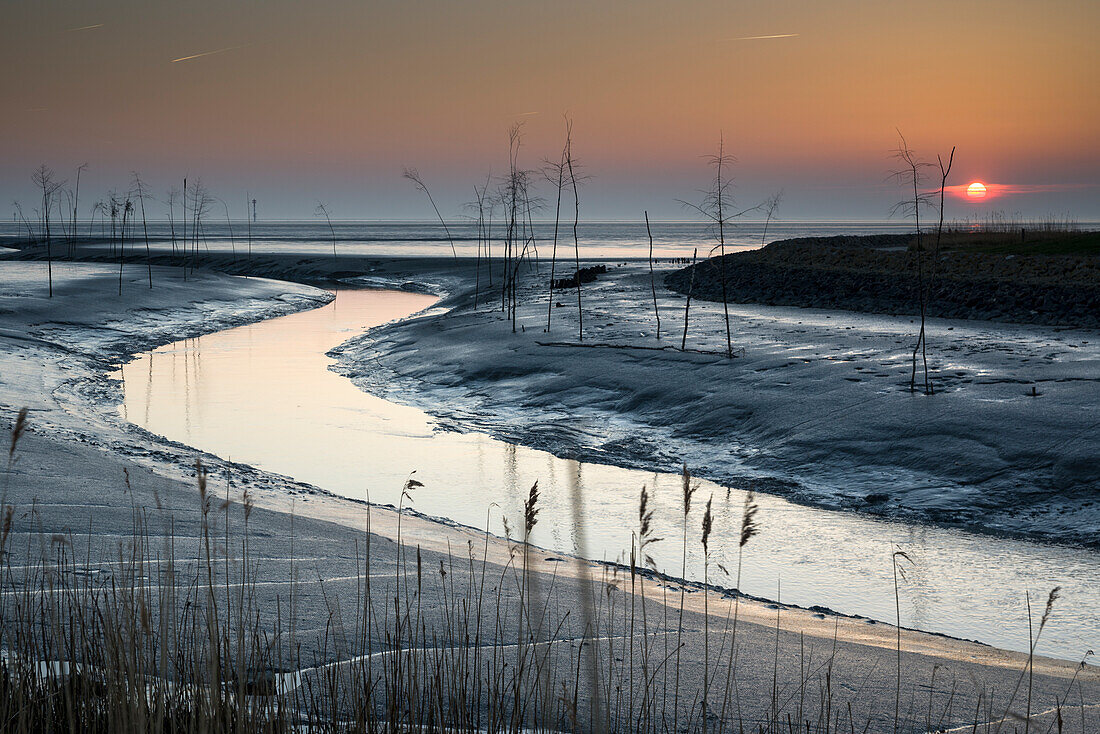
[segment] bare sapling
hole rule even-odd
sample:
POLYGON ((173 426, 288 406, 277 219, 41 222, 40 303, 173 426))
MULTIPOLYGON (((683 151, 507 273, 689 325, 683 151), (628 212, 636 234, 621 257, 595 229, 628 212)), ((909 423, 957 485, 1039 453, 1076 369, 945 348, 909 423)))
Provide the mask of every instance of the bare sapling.
POLYGON ((537 238, 533 214, 540 208, 542 201, 537 197, 532 195, 532 187, 529 177, 527 183, 523 190, 523 196, 525 217, 524 224, 524 250, 527 257, 528 271, 531 271, 531 257, 533 254, 534 264, 534 271, 537 276, 540 272, 540 262, 537 244, 537 238))
POLYGON ((512 267, 509 277, 510 286, 509 291, 512 331, 516 332, 518 308, 518 284, 521 267, 526 263, 529 272, 531 268, 531 258, 533 253, 536 259, 535 267, 537 272, 537 252, 532 222, 531 171, 517 168, 514 179, 515 225, 512 230, 513 238, 513 248, 512 267))
POLYGON ((89 222, 88 234, 89 238, 94 236, 94 229, 96 214, 100 215, 100 236, 105 237, 104 230, 108 207, 106 203, 102 200, 97 200, 93 205, 91 210, 89 222))
POLYGON ((727 347, 727 357, 733 359, 732 337, 728 306, 727 279, 727 266, 725 254, 725 233, 732 220, 757 207, 735 212, 732 191, 733 182, 727 170, 736 162, 734 156, 724 153, 724 137, 720 136, 718 154, 707 156, 707 161, 715 173, 710 186, 705 192, 701 204, 695 204, 681 201, 682 204, 702 215, 712 226, 717 244, 711 250, 711 256, 717 250, 719 254, 721 291, 725 324, 727 347))
POLYGON ((716 215, 719 240, 723 307, 727 342, 727 357, 732 358, 732 344, 728 305, 725 247, 725 220, 726 189, 729 185, 729 180, 723 181, 723 167, 727 162, 732 165, 733 157, 724 155, 724 138, 720 136, 719 153, 710 160, 715 169, 714 187, 712 191, 712 210, 716 215))
POLYGON ((324 217, 329 228, 332 241, 333 250, 334 266, 337 262, 336 235, 327 209, 323 202, 318 201, 315 210, 315 216, 324 216, 324 217))
MULTIPOLYGON (((518 287, 518 268, 526 262, 528 273, 532 268, 532 256, 534 260, 534 272, 537 278, 539 271, 539 260, 536 235, 533 220, 533 213, 540 204, 539 198, 532 196, 531 171, 522 171, 520 191, 522 204, 521 224, 520 231, 521 235, 520 239, 523 243, 519 257, 516 262, 517 273, 513 284, 518 287)), ((518 307, 518 290, 515 299, 518 307)))
POLYGON ((236 264, 235 242, 235 238, 228 207, 228 205, 224 199, 219 199, 219 201, 223 207, 226 219, 227 227, 231 245, 231 254, 234 265, 236 264))
POLYGON ((516 123, 509 130, 509 173, 502 185, 501 198, 507 224, 505 239, 504 270, 501 286, 502 290, 502 309, 511 322, 512 332, 516 332, 516 290, 515 279, 519 272, 517 263, 519 259, 518 234, 522 189, 526 183, 526 172, 519 168, 518 162, 519 154, 522 144, 522 124, 516 123))
POLYGON ((72 243, 70 247, 70 259, 75 255, 75 239, 77 235, 77 230, 78 208, 80 179, 82 172, 89 166, 86 162, 76 168, 75 186, 73 195, 72 206, 72 214, 71 237, 72 243))
MULTIPOLYGON (((892 209, 892 213, 901 213, 905 216, 913 216, 916 233, 917 294, 921 324, 917 341, 912 352, 911 369, 910 392, 916 392, 917 355, 924 349, 925 332, 926 298, 924 283, 924 252, 920 219, 920 209, 931 205, 929 194, 921 190, 924 169, 929 167, 928 163, 920 161, 899 131, 899 145, 892 156, 899 162, 899 167, 892 173, 892 177, 911 188, 911 197, 898 202, 892 209)), ((927 363, 925 359, 924 369, 925 373, 926 391, 928 378, 927 363)))
POLYGON ((183 180, 183 190, 181 206, 182 212, 182 217, 181 221, 182 229, 182 255, 181 262, 184 282, 187 280, 187 254, 188 250, 187 229, 187 195, 188 189, 186 176, 183 180))
MULTIPOLYGON (((479 304, 483 242, 487 249, 488 244, 486 214, 488 206, 488 189, 491 177, 487 176, 485 183, 480 187, 474 186, 476 204, 478 213, 477 224, 478 243, 475 270, 475 289, 474 308, 477 309, 479 304)), ((490 279, 491 277, 491 262, 489 262, 490 279)))
POLYGON ((118 295, 122 297, 123 283, 124 259, 124 251, 126 230, 130 217, 134 210, 133 202, 128 195, 122 206, 122 215, 119 239, 119 280, 118 295))
POLYGON ((25 216, 21 205, 19 201, 15 200, 13 203, 13 207, 15 208, 19 218, 22 221, 27 232, 28 237, 36 247, 38 243, 37 237, 34 233, 32 228, 25 216))
POLYGON ((250 204, 249 194, 246 191, 246 217, 245 217, 247 233, 247 261, 249 265, 251 265, 252 243, 252 219, 249 212, 250 204))
POLYGON ((938 270, 944 224, 945 195, 946 183, 952 167, 955 150, 954 145, 945 166, 941 156, 937 154, 937 161, 941 175, 941 183, 939 191, 938 222, 936 233, 936 238, 932 254, 932 260, 925 297, 925 309, 922 309, 922 317, 921 332, 924 336, 921 341, 925 375, 926 392, 930 395, 934 394, 934 385, 932 379, 929 375, 927 364, 927 337, 924 321, 927 307, 931 300, 938 270))
POLYGON ((117 249, 116 243, 117 231, 117 225, 120 208, 119 202, 116 197, 115 193, 112 191, 109 196, 108 211, 111 220, 110 251, 111 256, 115 256, 117 249))
POLYGON ((197 264, 199 238, 201 237, 205 251, 209 250, 205 235, 204 220, 211 206, 215 200, 204 185, 200 178, 192 187, 192 207, 191 264, 190 269, 193 274, 197 264))
POLYGON ((761 242, 762 248, 766 243, 766 238, 768 229, 770 224, 778 210, 784 193, 782 189, 770 197, 761 205, 765 215, 765 221, 762 233, 761 242))
POLYGON ((551 268, 549 284, 546 332, 549 333, 551 329, 551 316, 553 308, 553 291, 556 274, 556 256, 559 233, 561 202, 565 179, 565 162, 566 148, 563 147, 559 161, 547 161, 544 170, 544 175, 550 183, 556 186, 556 193, 555 216, 552 246, 551 268))
POLYGON ((574 209, 573 232, 575 258, 578 316, 578 341, 583 341, 583 315, 581 289, 581 278, 579 254, 579 239, 578 234, 580 205, 579 200, 579 191, 577 169, 572 151, 572 120, 567 117, 567 133, 565 149, 565 158, 574 200, 574 209))
POLYGON ((492 256, 492 227, 498 202, 496 192, 488 192, 489 181, 488 177, 483 188, 483 195, 486 207, 485 247, 486 255, 487 285, 490 289, 493 285, 492 256))
POLYGON ((648 211, 644 211, 649 243, 649 249, 648 256, 652 296, 656 323, 656 338, 660 341, 660 318, 655 283, 653 251, 653 240, 650 223, 648 216, 648 211))
POLYGON ((193 276, 197 265, 198 249, 200 231, 200 224, 206 212, 206 191, 201 179, 197 179, 192 186, 191 213, 190 271, 193 276))
POLYGON ((145 184, 140 178, 136 172, 133 173, 132 189, 139 202, 141 211, 146 253, 149 289, 153 288, 151 262, 151 253, 148 232, 144 201, 148 194, 145 184))
POLYGON ((201 210, 201 203, 204 198, 204 190, 200 179, 192 186, 191 229, 190 258, 190 270, 193 275, 195 271, 198 250, 199 223, 203 214, 201 210))
POLYGON ((55 194, 57 214, 65 235, 67 246, 66 255, 71 259, 73 250, 73 237, 71 215, 73 203, 73 191, 67 186, 62 188, 55 194))
POLYGON ((174 211, 176 202, 179 198, 179 190, 173 186, 167 193, 167 198, 165 202, 168 208, 168 219, 170 227, 170 234, 173 258, 177 257, 177 238, 175 226, 175 218, 174 211))
POLYGON ((684 316, 684 326, 681 347, 681 351, 686 351, 686 338, 688 330, 689 314, 691 300, 694 286, 698 248, 694 248, 693 251, 691 272, 689 282, 689 288, 686 297, 684 316))
POLYGON ((405 168, 403 171, 403 177, 413 182, 416 188, 426 195, 437 217, 444 228, 452 250, 453 258, 457 261, 457 253, 451 233, 447 224, 440 212, 428 188, 424 182, 416 168, 405 168))
POLYGON ((523 225, 523 213, 522 204, 523 200, 524 172, 517 168, 514 173, 514 183, 511 194, 511 226, 510 249, 511 254, 510 263, 508 299, 512 332, 516 332, 518 309, 518 280, 520 269, 524 254, 520 243, 526 241, 522 231, 523 225))
POLYGON ((508 225, 505 241, 505 276, 503 280, 503 286, 505 290, 506 312, 512 323, 512 331, 515 332, 514 290, 514 278, 517 270, 512 266, 516 251, 516 236, 519 180, 518 159, 519 150, 522 144, 521 126, 516 125, 509 132, 510 155, 509 170, 509 176, 507 188, 506 208, 508 225))
POLYGON ((33 181, 42 192, 42 231, 45 239, 47 260, 48 286, 49 297, 52 298, 52 247, 49 212, 51 199, 64 182, 58 182, 52 169, 43 164, 36 170, 32 176, 33 181))
POLYGON ((513 223, 509 215, 509 203, 508 190, 511 173, 509 179, 500 183, 498 187, 497 198, 501 206, 503 220, 502 224, 503 232, 501 242, 501 275, 500 282, 501 312, 507 314, 508 279, 510 251, 510 240, 513 223))

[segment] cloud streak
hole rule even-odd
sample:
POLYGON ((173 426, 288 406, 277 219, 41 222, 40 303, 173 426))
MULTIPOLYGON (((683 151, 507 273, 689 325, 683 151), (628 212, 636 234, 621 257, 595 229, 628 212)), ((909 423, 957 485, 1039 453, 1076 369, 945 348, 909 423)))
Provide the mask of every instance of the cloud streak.
POLYGON ((983 182, 987 194, 983 197, 969 197, 968 192, 969 184, 958 184, 945 187, 945 193, 966 200, 974 202, 980 202, 1001 196, 1006 196, 1061 192, 1093 188, 1092 184, 1007 184, 983 182))
POLYGON ((759 35, 752 36, 738 37, 730 40, 738 41, 755 40, 760 40, 777 39, 798 37, 801 34, 795 33, 787 33, 783 34, 759 35))
POLYGON ((76 32, 95 29, 99 28, 104 27, 105 24, 101 23, 96 24, 88 25, 85 26, 67 29, 66 33, 67 32, 76 32))
POLYGON ((253 44, 245 44, 199 53, 174 59, 169 63, 177 63, 219 54, 238 49, 244 48, 253 44))

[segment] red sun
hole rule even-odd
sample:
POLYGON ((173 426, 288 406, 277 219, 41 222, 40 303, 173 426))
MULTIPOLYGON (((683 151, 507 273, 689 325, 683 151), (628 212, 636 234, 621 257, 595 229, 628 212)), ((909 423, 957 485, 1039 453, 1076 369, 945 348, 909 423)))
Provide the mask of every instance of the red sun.
POLYGON ((969 184, 966 190, 966 194, 968 198, 977 200, 980 199, 984 199, 987 195, 987 188, 981 181, 976 181, 969 184))

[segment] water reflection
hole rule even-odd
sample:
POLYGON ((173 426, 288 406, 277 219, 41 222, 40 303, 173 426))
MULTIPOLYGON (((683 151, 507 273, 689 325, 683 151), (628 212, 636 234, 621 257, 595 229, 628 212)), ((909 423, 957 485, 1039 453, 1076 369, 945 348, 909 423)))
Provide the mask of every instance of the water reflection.
MULTIPOLYGON (((639 493, 643 483, 650 488, 656 535, 666 540, 649 547, 660 569, 678 574, 681 564, 682 517, 679 476, 576 462, 475 434, 444 433, 424 412, 367 395, 331 370, 326 351, 365 329, 430 306, 432 297, 393 291, 340 291, 337 301, 323 308, 168 345, 125 365, 123 415, 156 433, 221 456, 294 477, 342 495, 396 505, 410 470, 426 486, 415 489, 413 505, 419 511, 484 528, 488 507, 492 532, 503 533, 504 516, 516 532, 522 529, 523 503, 535 479, 541 491, 539 521, 531 539, 541 545, 604 559, 621 558, 636 528, 639 493)), ((910 525, 793 505, 777 497, 760 496, 760 533, 746 548, 741 586, 749 593, 774 597, 781 575, 783 601, 807 606, 816 604, 888 621, 895 617, 890 555, 896 545, 906 550, 917 563, 902 587, 902 620, 909 626, 971 638, 1018 650, 1027 647, 1025 590, 1043 598, 1053 584, 1065 589, 1039 651, 1074 658, 1098 644, 1096 609, 1100 609, 1100 554, 910 525)), ((703 504, 714 493, 713 565, 734 569, 743 492, 703 482, 689 518, 688 575, 696 579, 703 573, 698 531, 703 504)), ((716 571, 711 581, 732 585, 716 571)))

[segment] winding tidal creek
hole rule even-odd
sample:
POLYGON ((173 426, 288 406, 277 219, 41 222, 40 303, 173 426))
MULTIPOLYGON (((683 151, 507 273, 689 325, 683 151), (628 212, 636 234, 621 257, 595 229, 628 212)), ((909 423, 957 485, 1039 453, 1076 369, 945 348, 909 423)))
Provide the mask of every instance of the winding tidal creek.
MULTIPOLYGON (((512 528, 522 526, 523 502, 535 480, 540 487, 540 511, 532 542, 545 548, 601 560, 625 560, 637 522, 641 486, 649 488, 659 542, 648 547, 660 571, 679 577, 684 525, 679 474, 649 472, 575 461, 480 434, 445 430, 427 413, 364 393, 330 368, 329 350, 369 328, 422 311, 434 304, 434 297, 390 290, 339 290, 335 301, 321 308, 173 343, 135 358, 116 375, 124 380, 123 417, 142 428, 211 453, 312 484, 337 495, 397 506, 409 473, 424 485, 413 490, 412 508, 429 516, 505 534, 505 517, 512 528)), ((805 607, 815 606, 889 622, 895 615, 891 554, 899 547, 915 560, 900 588, 902 625, 1024 651, 1029 644, 1025 591, 1039 610, 1051 587, 1062 586, 1063 591, 1037 652, 1074 660, 1100 645, 1100 554, 1093 551, 974 534, 798 505, 777 497, 758 495, 760 534, 744 549, 743 592, 805 607)), ((711 539, 710 583, 732 587, 735 581, 716 567, 735 568, 744 492, 702 481, 686 523, 688 537, 687 578, 702 579, 703 567, 699 531, 704 504, 713 496, 714 534, 711 539)))

